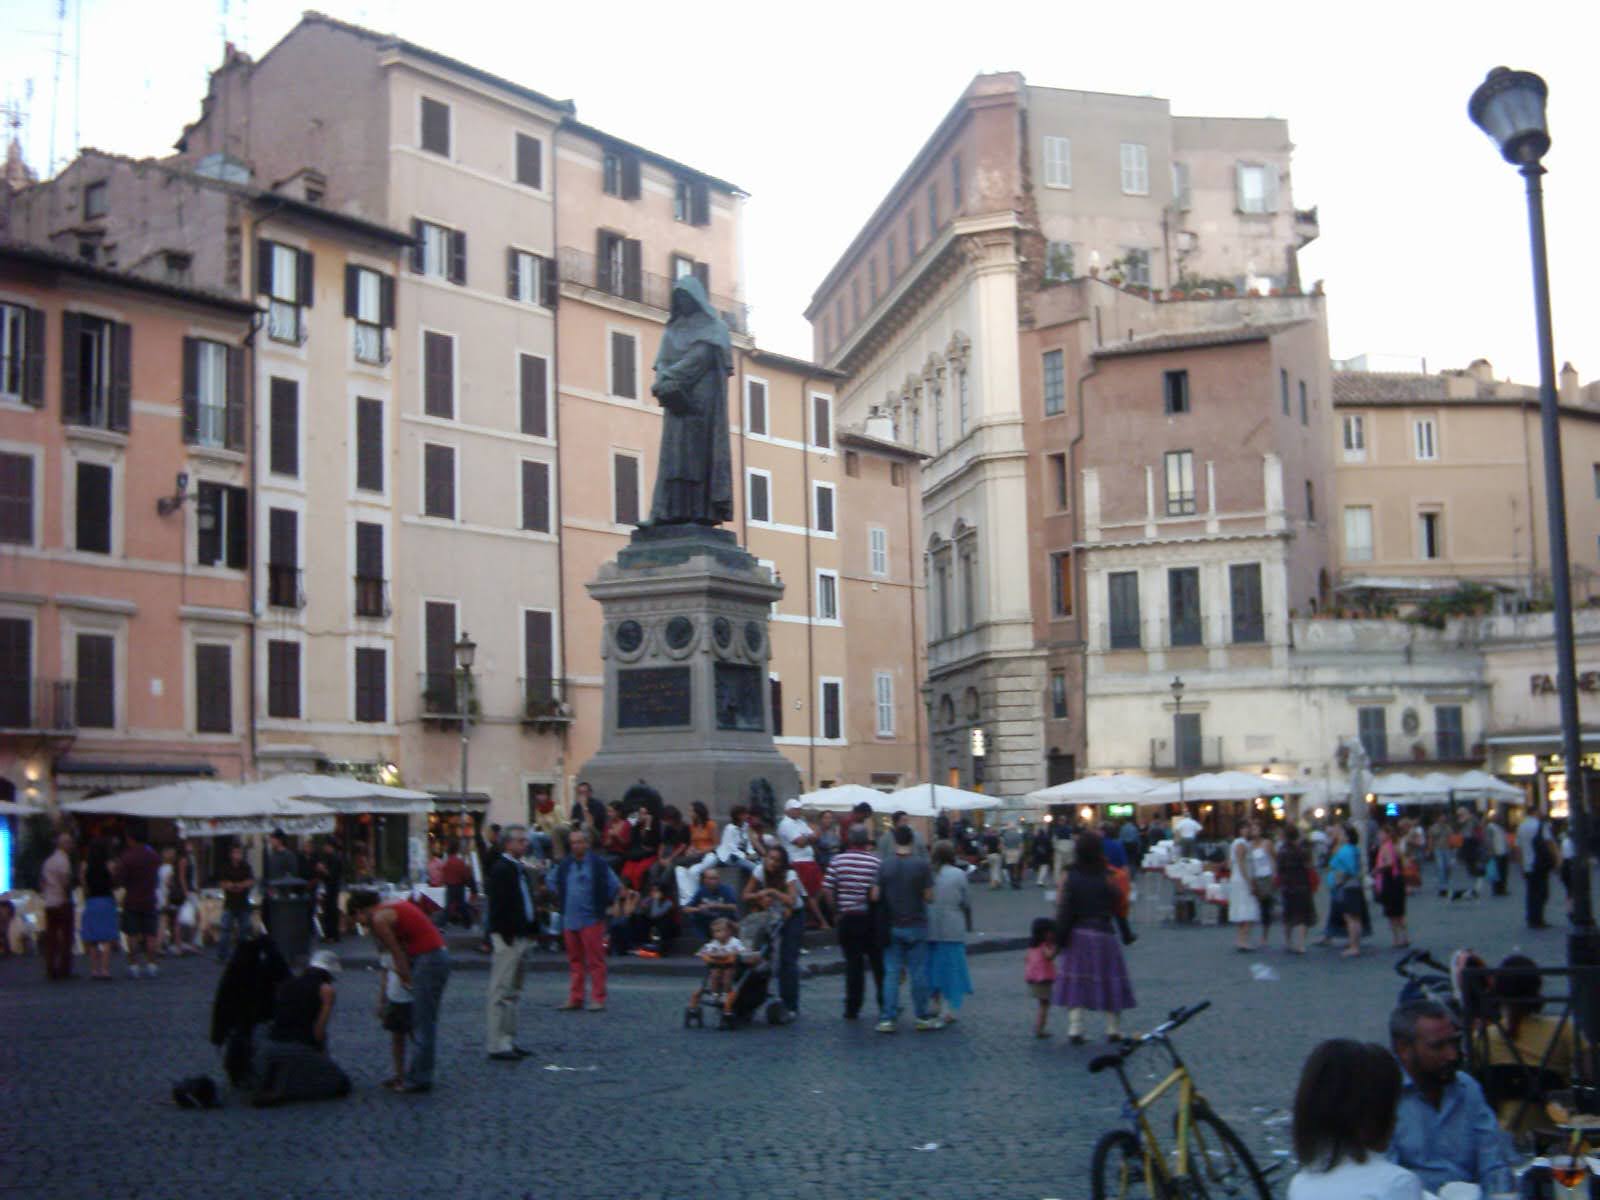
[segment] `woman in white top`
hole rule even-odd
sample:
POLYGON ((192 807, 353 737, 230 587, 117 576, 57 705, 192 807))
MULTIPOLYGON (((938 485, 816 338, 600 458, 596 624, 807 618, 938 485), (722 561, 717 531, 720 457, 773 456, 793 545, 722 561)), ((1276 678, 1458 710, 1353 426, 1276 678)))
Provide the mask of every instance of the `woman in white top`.
POLYGON ((1293 1113, 1293 1143, 1301 1168, 1289 1183, 1288 1200, 1422 1200, 1425 1193, 1418 1176, 1383 1157, 1393 1134, 1401 1088, 1401 1072, 1393 1055, 1382 1046, 1335 1038, 1315 1047, 1302 1071, 1293 1113))
POLYGON ((1229 866, 1230 872, 1228 888, 1229 919, 1236 929, 1236 951, 1251 952, 1256 949, 1252 931, 1261 918, 1260 905, 1252 888, 1251 844, 1255 834, 1254 823, 1248 820, 1241 823, 1229 851, 1229 866))

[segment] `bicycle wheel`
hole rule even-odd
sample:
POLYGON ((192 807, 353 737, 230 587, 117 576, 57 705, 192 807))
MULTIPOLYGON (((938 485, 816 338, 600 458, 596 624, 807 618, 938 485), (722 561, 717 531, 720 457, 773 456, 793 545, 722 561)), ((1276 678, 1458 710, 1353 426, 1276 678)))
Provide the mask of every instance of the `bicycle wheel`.
POLYGON ((1128 1130, 1114 1130, 1103 1135, 1094 1147, 1091 1170, 1093 1200, 1165 1200, 1166 1192, 1157 1181, 1157 1192, 1152 1193, 1147 1182, 1142 1148, 1138 1138, 1128 1130))
POLYGON ((1209 1198, 1253 1197, 1257 1200, 1272 1200, 1269 1185, 1250 1153, 1236 1133, 1206 1105, 1197 1102, 1191 1110, 1189 1159, 1191 1192, 1198 1196, 1209 1198))

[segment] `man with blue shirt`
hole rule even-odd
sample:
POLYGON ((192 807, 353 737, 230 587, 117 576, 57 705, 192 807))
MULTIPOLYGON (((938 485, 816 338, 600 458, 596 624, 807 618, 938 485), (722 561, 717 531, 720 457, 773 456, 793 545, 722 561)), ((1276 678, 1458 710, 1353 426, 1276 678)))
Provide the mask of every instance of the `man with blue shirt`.
POLYGON ((604 860, 592 853, 587 830, 575 829, 569 835, 570 854, 552 870, 549 882, 561 908, 563 937, 569 964, 569 997, 560 1010, 601 1012, 606 1008, 605 934, 608 911, 622 885, 616 874, 604 860), (590 989, 590 1002, 584 1006, 585 979, 590 989))
POLYGON ((1477 1081, 1459 1071, 1460 1033, 1449 1011, 1435 1002, 1419 1002, 1396 1008, 1390 1019, 1391 1048, 1403 1069, 1403 1082, 1394 1135, 1388 1150, 1388 1158, 1416 1174, 1429 1192, 1438 1192, 1446 1183, 1462 1181, 1484 1186, 1509 1167, 1505 1137, 1477 1081))

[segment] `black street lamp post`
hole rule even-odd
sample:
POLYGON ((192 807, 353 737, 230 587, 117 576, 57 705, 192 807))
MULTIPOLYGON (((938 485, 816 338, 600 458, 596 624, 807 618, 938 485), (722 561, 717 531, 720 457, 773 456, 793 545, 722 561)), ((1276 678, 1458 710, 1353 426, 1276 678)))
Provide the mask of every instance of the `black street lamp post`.
POLYGON ((1547 86, 1537 74, 1497 67, 1488 74, 1469 100, 1469 117, 1497 143, 1505 159, 1517 167, 1526 180, 1540 373, 1540 407, 1554 612, 1558 698, 1571 826, 1577 861, 1571 875, 1572 929, 1569 940, 1569 965, 1576 967, 1600 963, 1600 935, 1595 928, 1590 891, 1589 851, 1590 819, 1582 763, 1564 490, 1543 201, 1541 160, 1551 145, 1545 114, 1547 86))

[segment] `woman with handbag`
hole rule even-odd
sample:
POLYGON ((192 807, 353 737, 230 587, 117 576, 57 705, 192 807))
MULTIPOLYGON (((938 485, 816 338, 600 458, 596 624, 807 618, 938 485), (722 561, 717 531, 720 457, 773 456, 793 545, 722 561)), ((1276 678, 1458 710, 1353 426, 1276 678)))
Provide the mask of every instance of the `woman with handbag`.
POLYGON ((1258 948, 1253 936, 1253 929, 1262 917, 1261 907, 1252 884, 1251 861, 1251 848, 1255 833, 1254 823, 1246 819, 1239 824, 1236 837, 1230 845, 1228 893, 1229 920, 1236 930, 1236 951, 1243 953, 1253 952, 1258 948))
POLYGON ((195 864, 190 843, 181 841, 177 846, 172 875, 169 881, 167 899, 173 911, 171 953, 178 955, 191 955, 200 953, 196 941, 196 928, 198 924, 198 891, 195 864))
POLYGON ((1278 894, 1278 879, 1277 856, 1272 839, 1263 822, 1256 822, 1255 835, 1250 849, 1251 885, 1261 910, 1261 944, 1264 948, 1269 940, 1269 933, 1278 894))
POLYGON ((1314 897, 1318 883, 1316 871, 1297 825, 1289 823, 1284 830, 1284 840, 1276 859, 1277 878, 1282 902, 1282 917, 1286 950, 1291 953, 1305 955, 1308 929, 1316 920, 1314 897))

